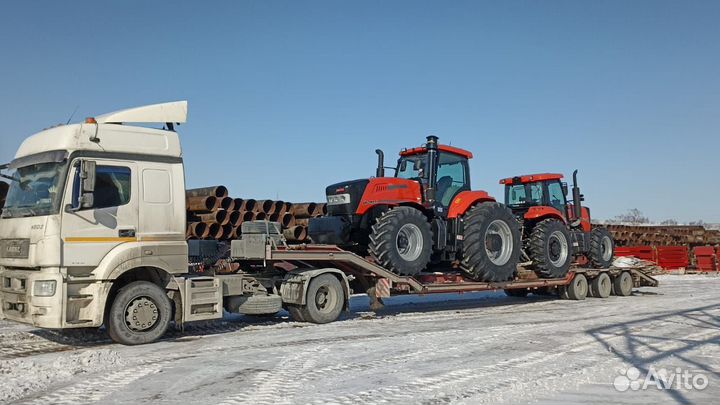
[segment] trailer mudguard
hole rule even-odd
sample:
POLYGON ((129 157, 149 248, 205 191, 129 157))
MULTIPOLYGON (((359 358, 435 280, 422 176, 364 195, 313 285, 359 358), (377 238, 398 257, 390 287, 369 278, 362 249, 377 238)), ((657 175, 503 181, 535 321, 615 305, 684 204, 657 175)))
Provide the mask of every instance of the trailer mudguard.
POLYGON ((340 279, 345 293, 344 310, 349 310, 349 298, 352 292, 349 285, 349 281, 346 275, 340 270, 333 268, 321 268, 319 269, 300 269, 289 272, 285 277, 281 285, 280 292, 283 302, 289 304, 302 305, 306 305, 306 298, 307 290, 311 280, 318 276, 329 273, 334 275, 340 279))

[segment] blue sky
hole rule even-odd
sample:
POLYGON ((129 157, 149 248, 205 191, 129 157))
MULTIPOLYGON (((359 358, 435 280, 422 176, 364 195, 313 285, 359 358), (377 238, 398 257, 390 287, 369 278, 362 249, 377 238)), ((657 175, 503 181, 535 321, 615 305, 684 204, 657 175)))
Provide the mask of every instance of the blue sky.
POLYGON ((365 1, 115 2, 4 2, 0 16, 0 123, 0 160, 9 161, 23 138, 46 127, 66 121, 77 105, 75 120, 127 107, 188 98, 189 124, 180 127, 189 187, 225 183, 235 196, 292 200, 323 200, 325 184, 373 175, 378 146, 393 161, 399 148, 419 145, 429 133, 440 136, 440 141, 472 150, 476 157, 471 164, 473 188, 484 189, 501 198, 499 178, 523 173, 580 169, 581 185, 596 218, 608 218, 635 207, 654 219, 720 221, 720 136, 720 1, 636 1, 365 1))

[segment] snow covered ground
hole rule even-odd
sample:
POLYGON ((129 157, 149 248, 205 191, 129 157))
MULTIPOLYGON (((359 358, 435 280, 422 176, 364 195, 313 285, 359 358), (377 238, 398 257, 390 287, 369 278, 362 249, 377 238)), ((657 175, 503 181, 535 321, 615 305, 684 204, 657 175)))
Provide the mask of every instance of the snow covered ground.
POLYGON ((293 322, 286 314, 275 320, 231 317, 217 323, 191 326, 184 333, 172 332, 161 342, 136 348, 111 344, 101 332, 89 331, 61 334, 0 321, 0 403, 53 403, 284 404, 449 403, 467 404, 486 403, 612 403, 623 404, 668 403, 716 403, 720 393, 720 278, 713 275, 660 276, 661 288, 641 288, 631 297, 614 297, 576 302, 538 297, 510 298, 499 292, 475 294, 392 298, 381 315, 370 315, 365 297, 353 297, 353 311, 334 324, 316 325, 293 322), (702 390, 673 385, 672 390, 660 390, 654 385, 641 389, 647 372, 665 369, 666 382, 678 369, 708 383, 702 390), (621 388, 633 383, 627 391, 618 391, 612 383, 617 380, 621 388), (628 377, 620 373, 634 366, 628 377))

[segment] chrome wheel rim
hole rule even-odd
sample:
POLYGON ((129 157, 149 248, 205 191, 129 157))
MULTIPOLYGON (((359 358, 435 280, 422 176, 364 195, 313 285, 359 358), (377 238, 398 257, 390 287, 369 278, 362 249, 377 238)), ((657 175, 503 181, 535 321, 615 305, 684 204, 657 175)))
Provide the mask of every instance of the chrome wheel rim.
POLYGON ((401 258, 406 261, 413 261, 419 258, 422 252, 424 242, 420 228, 414 224, 404 224, 400 229, 396 237, 396 248, 401 258))
POLYGON ((548 256, 552 265, 555 267, 562 267, 566 263, 569 253, 569 244, 564 234, 560 231, 553 231, 548 239, 548 256))
POLYGON ((486 254, 492 263, 499 266, 505 265, 510 259, 512 255, 513 247, 512 233, 509 225, 504 220, 494 220, 489 225, 485 233, 484 240, 486 254))
POLYGON ((157 306, 149 297, 141 296, 142 297, 137 297, 130 301, 125 310, 125 318, 126 324, 131 331, 145 331, 150 329, 157 324, 159 317, 157 306))

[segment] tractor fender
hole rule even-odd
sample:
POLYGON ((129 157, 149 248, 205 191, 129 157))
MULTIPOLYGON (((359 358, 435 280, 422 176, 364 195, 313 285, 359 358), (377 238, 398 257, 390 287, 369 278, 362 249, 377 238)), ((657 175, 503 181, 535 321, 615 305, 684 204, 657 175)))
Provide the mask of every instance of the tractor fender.
POLYGON ((463 215, 476 204, 486 202, 496 202, 496 200, 484 191, 462 191, 455 197, 450 205, 448 212, 448 218, 456 218, 463 215))
POLYGON ((538 222, 537 221, 549 218, 557 219, 566 224, 566 219, 560 211, 555 208, 546 206, 541 206, 539 207, 530 207, 528 211, 524 214, 524 219, 528 221, 538 222))
POLYGON ((333 268, 320 268, 318 269, 300 269, 289 272, 285 277, 280 288, 280 292, 283 302, 289 304, 302 305, 306 305, 306 296, 310 281, 314 278, 324 274, 332 274, 340 280, 345 293, 345 301, 343 307, 344 310, 349 310, 349 300, 352 290, 350 289, 348 277, 340 270, 333 268))

